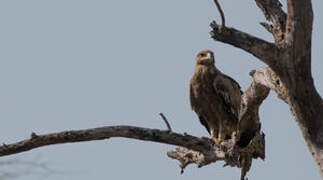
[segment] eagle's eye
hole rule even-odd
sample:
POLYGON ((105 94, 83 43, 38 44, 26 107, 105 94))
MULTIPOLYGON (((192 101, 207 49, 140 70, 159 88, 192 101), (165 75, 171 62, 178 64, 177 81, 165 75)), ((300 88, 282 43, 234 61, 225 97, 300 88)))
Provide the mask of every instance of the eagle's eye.
POLYGON ((202 57, 206 57, 206 54, 205 53, 201 53, 200 56, 202 57))

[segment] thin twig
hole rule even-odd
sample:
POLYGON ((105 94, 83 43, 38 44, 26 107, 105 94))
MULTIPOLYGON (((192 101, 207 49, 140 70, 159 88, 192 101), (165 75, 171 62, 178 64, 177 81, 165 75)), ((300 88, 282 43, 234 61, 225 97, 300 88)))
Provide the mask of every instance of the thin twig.
POLYGON ((219 12, 220 12, 222 23, 221 27, 224 28, 225 28, 225 20, 224 13, 218 1, 219 0, 214 0, 214 4, 215 3, 217 7, 219 12))
POLYGON ((164 115, 163 113, 159 113, 160 117, 161 116, 165 123, 167 127, 169 132, 172 132, 172 129, 167 119, 164 115))

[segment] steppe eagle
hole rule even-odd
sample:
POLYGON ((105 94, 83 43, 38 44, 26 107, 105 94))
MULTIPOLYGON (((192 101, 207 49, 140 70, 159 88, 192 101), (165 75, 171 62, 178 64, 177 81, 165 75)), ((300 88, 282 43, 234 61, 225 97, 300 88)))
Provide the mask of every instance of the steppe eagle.
POLYGON ((218 69, 215 66, 214 53, 209 50, 202 50, 196 57, 195 71, 190 80, 190 101, 192 110, 195 111, 199 118, 202 125, 204 125, 211 136, 216 142, 222 142, 223 140, 230 139, 233 133, 237 130, 240 105, 242 92, 238 83, 230 77, 224 74, 218 69))

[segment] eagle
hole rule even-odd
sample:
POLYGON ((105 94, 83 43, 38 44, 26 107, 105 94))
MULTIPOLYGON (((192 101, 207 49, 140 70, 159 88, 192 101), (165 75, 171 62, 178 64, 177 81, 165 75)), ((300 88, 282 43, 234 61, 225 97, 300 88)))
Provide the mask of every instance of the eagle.
POLYGON ((240 86, 234 79, 224 74, 215 66, 214 53, 210 50, 202 50, 197 54, 195 68, 193 76, 190 79, 190 102, 192 110, 196 112, 201 124, 206 128, 213 140, 219 143, 225 140, 232 138, 232 133, 237 131, 241 97, 242 93, 240 86))

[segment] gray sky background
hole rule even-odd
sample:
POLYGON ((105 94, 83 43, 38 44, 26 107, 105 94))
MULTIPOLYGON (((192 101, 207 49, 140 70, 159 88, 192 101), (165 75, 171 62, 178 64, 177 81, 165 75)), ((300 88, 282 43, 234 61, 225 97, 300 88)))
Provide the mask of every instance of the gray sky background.
MULTIPOLYGON (((238 81, 244 90, 250 85, 251 79, 248 74, 250 70, 263 66, 256 58, 236 48, 211 40, 209 36, 209 22, 214 19, 220 20, 219 15, 212 1, 165 0, 161 1, 149 0, 126 1, 114 0, 57 0, 53 1, 33 0, 0 1, 0 117, 2 124, 0 128, 0 142, 11 143, 28 137, 32 131, 40 134, 75 129, 89 128, 108 125, 132 125, 153 128, 166 128, 158 115, 159 111, 166 114, 175 132, 185 132, 198 136, 208 136, 206 131, 190 108, 188 96, 188 80, 193 73, 194 57, 198 51, 205 48, 212 49, 215 53, 217 67, 238 81)), ((240 171, 234 168, 222 168, 222 162, 199 169, 195 166, 189 166, 183 175, 180 175, 177 162, 166 157, 166 152, 176 147, 168 145, 117 138, 110 140, 50 146, 1 159, 17 158, 24 160, 38 157, 52 168, 62 173, 54 173, 46 177, 47 180, 94 179, 177 179, 194 180, 198 178, 205 179, 239 179, 240 171)), ((291 116, 288 106, 278 99, 276 94, 272 92, 261 107, 261 118, 263 130, 266 134, 266 161, 255 160, 248 179, 270 180, 275 179, 319 179, 319 174, 294 119, 291 116)), ((221 2, 226 16, 227 24, 271 41, 271 36, 258 24, 265 19, 253 1, 241 1, 229 0, 221 2)), ((323 90, 322 37, 319 33, 323 27, 322 1, 317 0, 313 2, 315 16, 314 20, 312 68, 317 89, 322 94, 323 90)), ((44 179, 44 176, 36 174, 19 178, 25 180, 44 179)))

